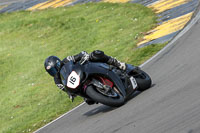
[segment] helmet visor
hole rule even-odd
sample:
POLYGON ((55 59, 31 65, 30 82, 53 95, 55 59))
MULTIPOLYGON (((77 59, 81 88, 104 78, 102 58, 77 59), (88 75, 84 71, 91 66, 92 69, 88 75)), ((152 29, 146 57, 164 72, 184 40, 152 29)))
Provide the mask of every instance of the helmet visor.
POLYGON ((58 70, 54 67, 53 67, 49 69, 48 72, 51 76, 55 76, 58 72, 58 70))

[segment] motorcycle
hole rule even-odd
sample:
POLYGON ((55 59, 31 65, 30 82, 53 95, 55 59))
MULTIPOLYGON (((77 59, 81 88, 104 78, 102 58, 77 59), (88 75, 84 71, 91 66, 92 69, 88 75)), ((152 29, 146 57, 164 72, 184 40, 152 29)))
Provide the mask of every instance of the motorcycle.
POLYGON ((104 63, 94 62, 87 61, 74 63, 73 61, 70 61, 67 63, 61 68, 60 73, 63 85, 65 85, 66 89, 70 92, 80 96, 84 98, 87 98, 92 100, 98 103, 101 103, 107 105, 107 106, 118 107, 122 105, 126 102, 135 91, 143 91, 151 87, 152 82, 150 76, 138 67, 132 66, 134 65, 127 64, 127 67, 125 71, 119 69, 113 66, 104 63))

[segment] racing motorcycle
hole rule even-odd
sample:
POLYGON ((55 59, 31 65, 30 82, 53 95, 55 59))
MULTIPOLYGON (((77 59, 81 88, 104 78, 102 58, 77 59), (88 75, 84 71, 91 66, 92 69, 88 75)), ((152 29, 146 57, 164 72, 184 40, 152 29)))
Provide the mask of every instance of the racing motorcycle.
POLYGON ((150 76, 139 68, 129 64, 127 64, 127 67, 125 71, 119 69, 113 66, 103 63, 96 62, 82 61, 75 63, 72 61, 70 61, 67 63, 61 68, 60 73, 61 78, 63 83, 68 91, 85 98, 88 98, 98 103, 101 103, 110 106, 114 107, 118 107, 124 104, 131 95, 132 94, 136 91, 143 91, 151 87, 151 80, 150 76))

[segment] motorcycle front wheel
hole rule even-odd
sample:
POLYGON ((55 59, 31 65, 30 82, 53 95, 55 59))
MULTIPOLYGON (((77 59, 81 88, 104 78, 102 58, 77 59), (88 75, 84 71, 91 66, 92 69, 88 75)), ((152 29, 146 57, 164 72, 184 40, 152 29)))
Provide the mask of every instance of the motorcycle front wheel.
POLYGON ((116 97, 112 97, 106 96, 98 92, 95 86, 91 85, 89 86, 88 86, 86 90, 86 94, 92 99, 97 102, 104 104, 108 106, 114 107, 118 107, 123 105, 125 101, 124 97, 122 95, 117 93, 118 95, 116 97))

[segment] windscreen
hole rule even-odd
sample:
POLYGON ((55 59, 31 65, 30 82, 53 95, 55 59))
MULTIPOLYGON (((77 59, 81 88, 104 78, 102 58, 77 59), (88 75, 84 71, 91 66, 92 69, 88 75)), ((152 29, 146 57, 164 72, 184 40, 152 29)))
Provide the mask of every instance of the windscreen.
POLYGON ((74 65, 72 61, 69 61, 69 62, 63 65, 60 71, 60 75, 63 85, 65 85, 66 87, 67 83, 67 79, 70 74, 72 71, 72 69, 74 65))

